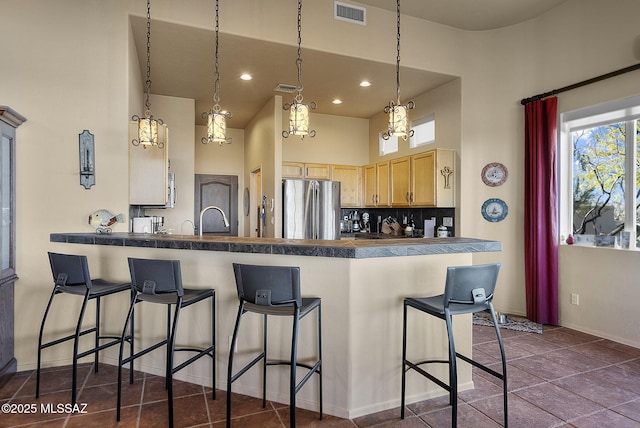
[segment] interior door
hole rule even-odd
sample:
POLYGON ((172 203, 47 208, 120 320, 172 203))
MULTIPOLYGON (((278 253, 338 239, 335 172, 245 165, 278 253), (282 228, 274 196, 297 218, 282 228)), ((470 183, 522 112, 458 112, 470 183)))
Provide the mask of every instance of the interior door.
POLYGON ((203 215, 203 234, 213 235, 238 236, 238 177, 229 175, 218 175, 196 174, 195 178, 194 219, 199 232, 201 225, 199 224, 200 214, 203 208, 210 206, 216 206, 223 210, 229 220, 230 226, 225 228, 221 212, 214 209, 210 209, 203 215))

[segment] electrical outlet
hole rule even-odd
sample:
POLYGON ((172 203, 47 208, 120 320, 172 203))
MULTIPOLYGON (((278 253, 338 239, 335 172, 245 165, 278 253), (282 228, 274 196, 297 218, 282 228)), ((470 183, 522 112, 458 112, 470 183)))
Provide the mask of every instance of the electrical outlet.
POLYGON ((579 294, 575 293, 571 293, 571 304, 575 305, 579 305, 579 294))
POLYGON ((451 217, 443 217, 443 225, 447 227, 453 227, 453 218, 451 217))

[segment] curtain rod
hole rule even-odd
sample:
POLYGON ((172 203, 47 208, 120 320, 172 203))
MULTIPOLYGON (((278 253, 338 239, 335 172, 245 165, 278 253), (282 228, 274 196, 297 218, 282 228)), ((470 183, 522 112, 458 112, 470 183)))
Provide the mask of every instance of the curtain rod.
POLYGON ((614 77, 623 74, 640 69, 640 63, 624 68, 599 76, 570 85, 544 93, 527 98, 521 100, 521 104, 525 105, 531 102, 535 101, 554 95, 584 86, 614 77))

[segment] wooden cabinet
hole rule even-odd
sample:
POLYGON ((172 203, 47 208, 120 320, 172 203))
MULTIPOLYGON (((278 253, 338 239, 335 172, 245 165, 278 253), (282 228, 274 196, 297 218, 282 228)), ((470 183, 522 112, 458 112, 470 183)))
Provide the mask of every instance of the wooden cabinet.
POLYGON ((391 200, 391 205, 399 207, 407 206, 411 205, 411 157, 403 157, 390 161, 390 178, 391 200))
POLYGON ((341 182, 341 207, 360 207, 361 205, 362 168, 358 166, 340 165, 331 165, 331 180, 341 182))
POLYGON ((412 156, 412 180, 413 206, 455 207, 455 184, 454 180, 455 156, 455 151, 447 149, 437 149, 432 151, 412 156))
POLYGON ((431 151, 417 155, 411 156, 411 189, 410 193, 412 205, 421 206, 435 206, 436 199, 435 196, 435 152, 431 151))
POLYGON ((389 206, 389 161, 385 161, 374 164, 366 165, 363 169, 364 207, 380 207, 389 206))
MULTIPOLYGON (((136 146, 129 144, 129 203, 132 205, 154 205, 163 206, 167 204, 168 190, 168 156, 169 144, 168 131, 167 129, 165 148, 136 146)), ((130 122, 129 134, 134 136, 137 132, 137 122, 130 122)))
POLYGON ((298 178, 321 179, 329 180, 331 176, 330 165, 328 164, 307 163, 291 162, 283 162, 282 167, 282 178, 298 178))
POLYGON ((403 157, 380 163, 364 166, 364 204, 369 207, 382 206, 405 207, 455 207, 454 179, 455 151, 447 149, 438 149, 409 156, 403 157), (383 191, 385 183, 389 183, 387 193, 383 191), (390 195, 390 199, 383 196, 390 195))
POLYGON ((0 205, 1 211, 0 246, 1 250, 0 265, 0 387, 7 383, 17 370, 17 361, 14 355, 14 284, 18 277, 16 273, 16 217, 15 213, 16 165, 16 128, 26 121, 24 117, 9 107, 0 105, 0 184, 0 205))

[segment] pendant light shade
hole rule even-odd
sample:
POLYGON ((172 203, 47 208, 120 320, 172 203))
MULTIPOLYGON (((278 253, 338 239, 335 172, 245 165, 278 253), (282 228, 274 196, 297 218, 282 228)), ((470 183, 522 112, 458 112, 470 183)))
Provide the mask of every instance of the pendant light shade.
POLYGON ((133 121, 137 122, 137 138, 132 138, 132 145, 137 146, 141 145, 145 148, 151 146, 155 146, 161 149, 165 147, 168 132, 167 125, 160 119, 155 119, 151 113, 150 93, 151 83, 150 77, 151 73, 150 56, 151 23, 150 8, 150 0, 147 0, 147 74, 145 98, 145 104, 146 108, 144 118, 137 115, 132 116, 133 121))
POLYGON ((232 142, 231 138, 226 136, 226 119, 232 117, 232 113, 228 111, 222 111, 219 103, 220 99, 219 93, 220 89, 219 56, 219 0, 215 0, 215 73, 214 94, 213 98, 214 104, 208 113, 203 113, 202 117, 207 119, 207 136, 201 139, 202 144, 217 143, 221 146, 232 142))
POLYGON ((397 46, 396 69, 396 80, 397 98, 396 102, 390 101, 388 106, 384 107, 384 112, 388 114, 388 128, 382 135, 383 139, 387 140, 392 137, 402 138, 404 142, 413 135, 414 131, 409 128, 409 121, 408 112, 415 107, 415 103, 411 101, 404 105, 400 101, 400 16, 400 0, 397 0, 397 46))
POLYGON ((292 103, 287 103, 283 105, 284 110, 290 110, 289 117, 289 131, 285 130, 281 133, 285 139, 291 135, 300 136, 303 140, 306 135, 312 138, 316 135, 316 130, 309 130, 309 112, 316 108, 316 103, 312 101, 306 105, 303 101, 302 91, 303 87, 301 77, 302 71, 301 46, 301 24, 302 0, 298 0, 298 10, 297 21, 298 37, 297 42, 298 46, 296 63, 297 69, 298 84, 296 88, 297 94, 292 103))

